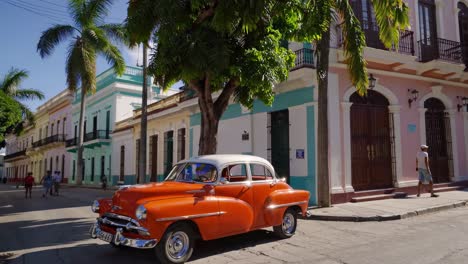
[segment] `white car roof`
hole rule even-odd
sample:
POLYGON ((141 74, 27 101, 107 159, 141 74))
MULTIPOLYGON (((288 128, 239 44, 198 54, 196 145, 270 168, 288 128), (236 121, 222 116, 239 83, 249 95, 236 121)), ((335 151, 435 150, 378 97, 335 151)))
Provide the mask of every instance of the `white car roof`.
POLYGON ((230 163, 241 162, 256 162, 264 164, 270 167, 274 172, 274 169, 268 160, 260 157, 251 155, 235 154, 215 154, 211 155, 197 156, 180 162, 178 163, 193 162, 208 163, 214 165, 218 168, 221 168, 230 163))

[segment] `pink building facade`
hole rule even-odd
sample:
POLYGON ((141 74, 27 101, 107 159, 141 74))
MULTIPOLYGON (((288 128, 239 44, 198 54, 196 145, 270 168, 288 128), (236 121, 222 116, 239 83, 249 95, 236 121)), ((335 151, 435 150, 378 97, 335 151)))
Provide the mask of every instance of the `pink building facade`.
MULTIPOLYGON (((368 0, 351 0, 357 17, 361 20, 366 35, 367 45, 364 54, 368 63, 369 73, 375 80, 375 87, 369 90, 367 97, 363 98, 357 95, 348 75, 339 37, 333 40, 330 59, 329 94, 330 167, 332 202, 345 202, 366 194, 390 193, 400 190, 413 194, 418 181, 415 160, 415 156, 421 144, 428 144, 434 182, 440 187, 465 183, 468 179, 468 75, 465 68, 468 61, 468 1, 444 0, 409 0, 411 29, 401 33, 399 50, 387 51, 378 40, 378 29, 368 0)), ((341 35, 338 27, 335 36, 341 35)))

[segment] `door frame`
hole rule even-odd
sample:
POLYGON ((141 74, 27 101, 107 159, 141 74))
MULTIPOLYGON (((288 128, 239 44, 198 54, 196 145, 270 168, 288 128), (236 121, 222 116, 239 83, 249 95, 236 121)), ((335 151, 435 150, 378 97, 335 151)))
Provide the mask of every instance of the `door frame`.
MULTIPOLYGON (((377 77, 374 91, 381 93, 389 102, 389 113, 393 115, 394 143, 395 163, 394 184, 395 187, 401 187, 410 186, 412 182, 401 181, 403 172, 402 165, 401 131, 401 123, 400 114, 401 106, 397 97, 391 90, 379 84, 377 77)), ((345 186, 345 192, 355 192, 352 183, 351 150, 351 126, 350 121, 352 104, 349 100, 351 96, 357 90, 353 85, 347 89, 343 97, 343 102, 341 103, 341 107, 343 118, 343 142, 344 164, 345 186)))
POLYGON ((458 112, 450 98, 442 92, 443 86, 431 86, 432 91, 424 96, 419 100, 419 127, 425 129, 420 129, 420 144, 426 144, 426 130, 425 113, 427 110, 424 106, 425 101, 430 98, 435 98, 441 100, 444 105, 449 116, 452 143, 453 173, 453 178, 449 179, 452 181, 459 181, 464 180, 459 173, 459 165, 458 147, 456 131, 456 124, 455 119, 458 112))

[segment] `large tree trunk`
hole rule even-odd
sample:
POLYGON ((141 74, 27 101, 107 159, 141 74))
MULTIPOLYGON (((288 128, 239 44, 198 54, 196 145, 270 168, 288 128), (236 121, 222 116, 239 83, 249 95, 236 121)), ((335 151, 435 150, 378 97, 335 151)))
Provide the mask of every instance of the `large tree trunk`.
POLYGON ((238 77, 233 77, 226 84, 218 98, 213 102, 212 94, 210 84, 210 75, 207 73, 204 80, 200 81, 194 81, 190 83, 191 88, 197 92, 201 116, 201 127, 199 143, 199 148, 198 155, 204 155, 215 154, 217 151, 217 136, 219 121, 222 115, 228 106, 230 98, 239 83, 238 77))
POLYGON ((318 190, 318 206, 329 207, 331 204, 330 189, 329 170, 328 159, 329 155, 328 122, 328 80, 329 60, 330 38, 330 31, 329 29, 325 32, 323 32, 321 40, 317 43, 317 70, 318 92, 318 118, 317 153, 317 168, 318 176, 317 174, 318 190))
POLYGON ((77 186, 82 184, 83 172, 82 167, 83 169, 83 155, 84 145, 83 147, 84 139, 84 134, 87 132, 82 130, 84 130, 85 102, 86 102, 86 93, 84 88, 82 86, 81 91, 80 113, 78 131, 77 153, 77 175, 76 182, 77 186))
POLYGON ((146 42, 143 45, 143 80, 142 97, 141 120, 141 124, 139 154, 138 168, 139 176, 139 183, 146 183, 146 171, 147 159, 146 155, 147 137, 147 92, 148 87, 147 80, 147 51, 146 42))

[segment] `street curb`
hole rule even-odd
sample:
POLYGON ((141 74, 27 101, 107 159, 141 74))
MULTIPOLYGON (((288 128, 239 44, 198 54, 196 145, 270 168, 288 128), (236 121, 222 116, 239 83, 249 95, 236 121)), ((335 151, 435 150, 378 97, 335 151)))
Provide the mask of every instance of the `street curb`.
POLYGON ((404 219, 417 216, 451 209, 456 208, 467 206, 468 200, 453 203, 424 208, 415 210, 400 214, 385 215, 367 216, 347 216, 325 215, 315 215, 309 210, 305 219, 311 220, 330 221, 355 222, 367 222, 372 221, 376 222, 397 220, 404 219))

